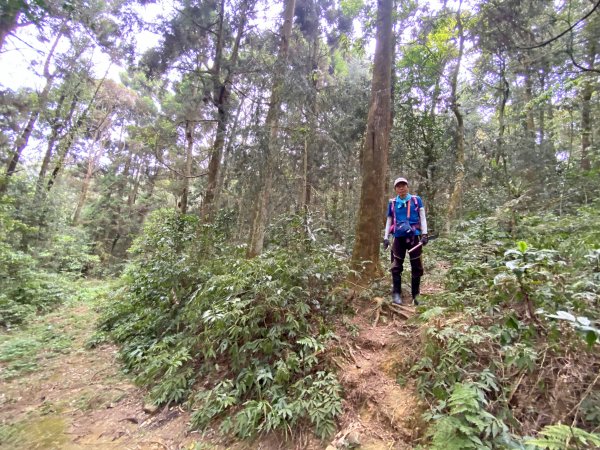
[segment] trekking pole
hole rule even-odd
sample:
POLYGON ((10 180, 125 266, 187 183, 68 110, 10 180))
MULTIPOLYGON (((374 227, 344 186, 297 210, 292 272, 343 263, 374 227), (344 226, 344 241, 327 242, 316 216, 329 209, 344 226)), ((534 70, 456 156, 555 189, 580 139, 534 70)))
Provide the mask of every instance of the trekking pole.
POLYGON ((408 250, 408 253, 412 253, 415 250, 423 245, 420 241, 417 245, 412 248, 408 250))

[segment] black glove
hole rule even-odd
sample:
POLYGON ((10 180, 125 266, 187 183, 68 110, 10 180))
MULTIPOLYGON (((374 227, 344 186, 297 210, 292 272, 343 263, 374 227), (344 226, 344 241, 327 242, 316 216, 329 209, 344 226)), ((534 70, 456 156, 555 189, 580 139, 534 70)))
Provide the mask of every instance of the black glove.
POLYGON ((427 234, 423 234, 421 237, 421 241, 419 242, 421 242, 423 246, 427 245, 428 241, 428 236, 427 234))
POLYGON ((383 243, 384 250, 387 250, 390 244, 390 243, 389 239, 385 239, 384 238, 383 243))

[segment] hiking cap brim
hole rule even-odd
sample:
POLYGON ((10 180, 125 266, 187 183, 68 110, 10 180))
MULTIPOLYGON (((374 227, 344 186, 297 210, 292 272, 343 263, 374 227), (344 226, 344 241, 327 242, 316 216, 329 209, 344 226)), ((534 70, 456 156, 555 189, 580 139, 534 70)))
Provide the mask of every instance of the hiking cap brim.
POLYGON ((406 183, 408 186, 408 182, 406 178, 400 177, 396 179, 394 183, 394 187, 401 183, 406 183))

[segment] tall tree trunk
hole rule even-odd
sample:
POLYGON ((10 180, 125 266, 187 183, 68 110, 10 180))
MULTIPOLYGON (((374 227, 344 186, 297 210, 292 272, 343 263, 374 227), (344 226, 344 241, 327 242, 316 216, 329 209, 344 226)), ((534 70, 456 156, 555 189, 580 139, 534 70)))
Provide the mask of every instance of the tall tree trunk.
POLYGON ((60 138, 60 134, 68 123, 70 123, 77 105, 79 92, 76 92, 73 97, 71 103, 70 108, 64 120, 61 120, 60 116, 62 103, 66 97, 66 91, 64 93, 65 97, 61 96, 51 128, 51 133, 48 139, 47 148, 39 171, 35 194, 36 203, 40 202, 44 191, 43 187, 52 156, 56 145, 60 138))
MULTIPOLYGON (((127 155, 121 176, 117 180, 115 184, 114 191, 116 198, 115 208, 111 211, 110 218, 110 224, 106 230, 104 241, 106 243, 110 242, 110 255, 115 257, 115 250, 119 241, 124 234, 127 234, 124 228, 124 218, 122 213, 125 194, 126 189, 129 181, 129 177, 134 158, 134 150, 124 141, 122 141, 122 149, 127 149, 127 155)), ((114 167, 114 172, 118 172, 118 167, 114 167)))
POLYGON ((464 124, 458 101, 458 79, 464 48, 464 33, 460 9, 462 4, 460 4, 456 15, 459 43, 459 50, 456 64, 451 83, 451 107, 457 121, 456 142, 455 178, 452 192, 449 200, 446 227, 446 233, 449 233, 452 220, 458 216, 458 210, 462 196, 465 173, 464 124))
POLYGON ((593 87, 590 80, 585 80, 581 96, 582 105, 581 106, 581 161, 580 166, 582 170, 589 171, 591 168, 591 163, 588 152, 591 142, 592 127, 591 114, 591 107, 590 102, 593 92, 593 87))
POLYGON ((284 17, 281 34, 281 41, 274 74, 274 78, 265 127, 268 133, 262 144, 264 151, 264 169, 261 186, 259 190, 255 214, 253 222, 247 256, 253 258, 262 252, 264 244, 264 238, 268 217, 268 209, 272 187, 276 159, 278 154, 277 144, 281 111, 283 83, 288 56, 289 44, 293 24, 295 0, 285 0, 284 17))
POLYGON ((26 147, 35 127, 38 118, 41 112, 45 108, 55 75, 50 73, 50 64, 57 46, 63 34, 62 28, 57 35, 49 52, 45 61, 43 72, 46 82, 42 91, 38 96, 36 106, 30 114, 28 121, 21 134, 16 140, 15 144, 15 148, 7 166, 6 173, 6 180, 0 184, 0 193, 4 192, 8 184, 8 180, 15 172, 22 153, 26 147))
POLYGON ((221 163, 230 114, 230 87, 237 64, 240 42, 245 30, 249 10, 256 0, 247 0, 243 2, 236 36, 225 74, 221 73, 223 53, 223 38, 224 30, 223 26, 224 14, 224 0, 221 4, 218 35, 215 53, 215 60, 212 71, 213 91, 213 102, 217 108, 217 129, 210 157, 208 169, 207 187, 204 198, 202 215, 204 220, 209 220, 215 207, 219 184, 221 163))
POLYGON ((188 119, 186 122, 185 134, 186 138, 186 161, 184 175, 184 186, 180 204, 180 210, 182 214, 187 214, 188 201, 190 186, 190 182, 192 174, 193 151, 194 137, 194 123, 188 119))
MULTIPOLYGON (((75 140, 77 133, 87 118, 89 112, 95 101, 99 91, 104 82, 106 75, 104 77, 99 83, 97 87, 85 110, 84 110, 59 146, 58 159, 47 183, 46 188, 47 192, 50 192, 57 179, 60 172, 62 170, 68 154, 75 140)), ((108 117, 109 112, 105 118, 108 117)))
MULTIPOLYGON (((545 146, 545 113, 546 103, 544 102, 538 106, 538 122, 539 144, 543 154, 545 146)), ((547 63, 545 63, 540 70, 539 75, 540 88, 540 92, 545 92, 546 76, 547 70, 547 63)))
POLYGON ((309 61, 308 66, 309 69, 308 74, 310 89, 307 105, 307 114, 308 130, 304 145, 303 159, 302 182, 300 200, 300 210, 306 215, 310 207, 312 199, 311 192, 313 188, 313 181, 312 177, 313 173, 314 160, 318 152, 317 147, 318 141, 317 137, 318 109, 318 87, 319 83, 318 66, 318 51, 319 45, 318 34, 312 38, 309 61))
MULTIPOLYGON (((240 114, 244 108, 244 102, 239 102, 235 115, 233 123, 228 133, 227 143, 223 160, 223 164, 221 169, 219 173, 218 181, 216 191, 218 193, 222 192, 224 186, 226 181, 226 176, 228 172, 228 166, 232 154, 234 142, 236 141, 236 137, 238 132, 239 120, 240 114)), ((215 204, 217 201, 217 197, 215 197, 215 204)))
MULTIPOLYGON (((581 127, 582 131, 581 136, 581 161, 580 165, 581 169, 587 171, 591 170, 591 163, 589 155, 589 148, 591 144, 592 127, 591 106, 591 98, 594 92, 594 86, 590 74, 586 74, 581 95, 582 102, 581 111, 581 127)), ((596 57, 596 42, 591 38, 589 45, 588 63, 589 67, 593 67, 596 57)))
POLYGON ((370 105, 368 114, 366 134, 361 156, 361 170, 362 180, 358 216, 355 231, 356 237, 353 251, 352 262, 355 268, 362 271, 362 275, 368 279, 380 274, 379 261, 379 253, 385 206, 385 194, 391 123, 391 79, 393 12, 393 0, 378 0, 376 39, 370 105))
POLYGON ((506 128, 505 119, 505 114, 506 106, 510 93, 510 86, 506 76, 506 59, 501 55, 501 81, 500 92, 501 90, 500 102, 498 108, 498 123, 499 127, 498 132, 498 136, 496 142, 496 155, 495 159, 497 164, 502 164, 504 175, 507 175, 507 163, 504 142, 504 137, 506 128))
POLYGON ((143 173, 142 161, 139 160, 139 158, 136 158, 139 162, 133 171, 132 176, 133 180, 133 185, 129 193, 127 203, 130 210, 131 215, 133 215, 133 207, 135 204, 137 198, 140 182, 142 171, 143 173))
POLYGON ((74 215, 73 216, 72 223, 75 227, 80 224, 80 218, 81 212, 86 201, 89 188, 95 170, 99 159, 102 155, 104 151, 104 145, 100 137, 100 129, 97 129, 93 140, 92 147, 88 160, 87 170, 82 184, 82 188, 79 197, 74 215), (93 148, 99 143, 97 150, 93 148))
POLYGON ((531 67, 527 66, 525 69, 525 96, 526 106, 524 126, 526 135, 527 143, 531 146, 530 150, 533 151, 535 147, 535 125, 533 109, 531 103, 533 99, 533 85, 531 71, 531 67))

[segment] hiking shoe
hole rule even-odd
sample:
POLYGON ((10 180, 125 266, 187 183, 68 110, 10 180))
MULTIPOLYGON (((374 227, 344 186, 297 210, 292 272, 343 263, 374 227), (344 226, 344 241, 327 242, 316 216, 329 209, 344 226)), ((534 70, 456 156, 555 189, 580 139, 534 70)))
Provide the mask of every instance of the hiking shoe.
POLYGON ((415 298, 413 298, 413 304, 414 306, 418 306, 419 304, 418 300, 415 298))
POLYGON ((402 301, 401 296, 399 293, 396 293, 392 294, 392 303, 395 305, 402 305, 402 301))

